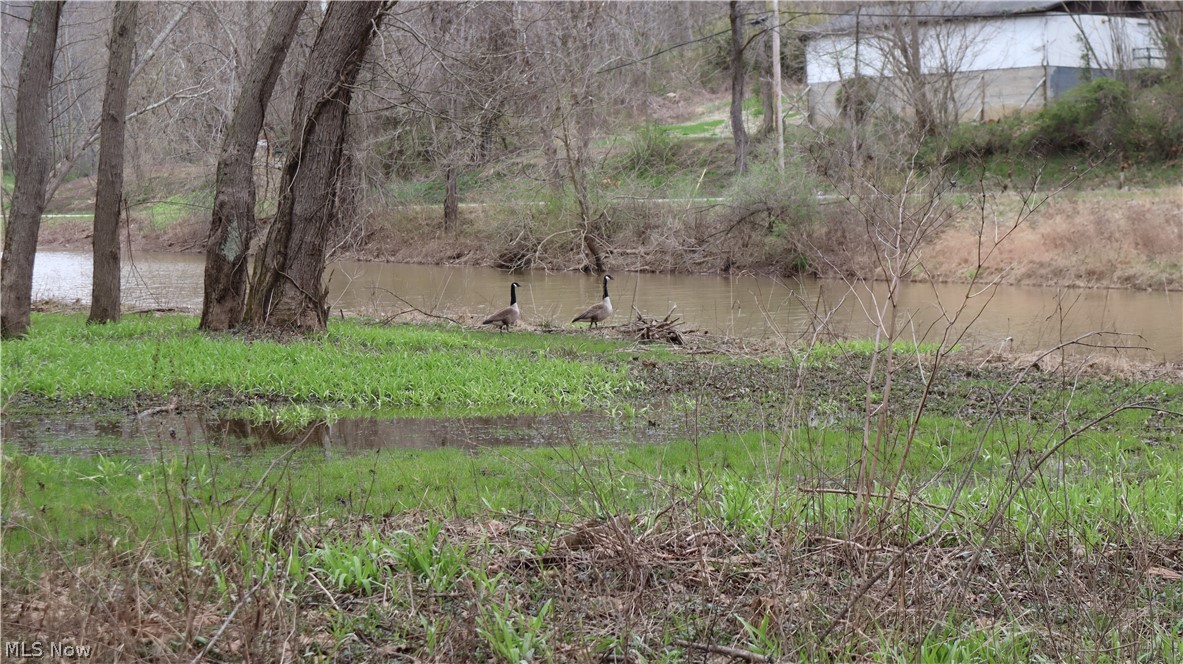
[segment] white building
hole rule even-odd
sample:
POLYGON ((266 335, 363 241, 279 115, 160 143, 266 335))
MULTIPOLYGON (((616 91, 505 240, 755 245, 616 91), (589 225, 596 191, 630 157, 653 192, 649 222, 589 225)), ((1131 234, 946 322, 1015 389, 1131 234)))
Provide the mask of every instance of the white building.
POLYGON ((866 4, 811 31, 806 36, 806 68, 811 122, 825 125, 839 121, 842 83, 861 76, 870 83, 875 107, 887 106, 910 114, 921 80, 925 95, 940 119, 961 121, 994 119, 1016 111, 1034 111, 1088 78, 1165 65, 1150 19, 1140 2, 1003 2, 933 2, 866 4))

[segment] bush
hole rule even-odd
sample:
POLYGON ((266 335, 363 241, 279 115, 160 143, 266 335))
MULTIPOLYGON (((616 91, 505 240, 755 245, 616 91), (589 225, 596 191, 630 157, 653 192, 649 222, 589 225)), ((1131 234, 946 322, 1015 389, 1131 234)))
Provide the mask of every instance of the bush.
POLYGON ((790 228, 802 226, 816 216, 817 202, 816 193, 817 185, 806 166, 788 158, 784 174, 780 173, 771 161, 753 161, 747 174, 737 180, 727 193, 735 209, 744 211, 761 210, 766 214, 769 222, 768 231, 774 233, 781 233, 790 228))
POLYGON ((997 155, 1006 155, 1011 153, 1015 146, 1015 137, 1021 121, 1016 115, 996 122, 961 124, 952 129, 947 138, 939 159, 927 159, 928 163, 947 163, 955 161, 980 160, 997 155))
POLYGON ((1183 140, 1183 111, 1177 101, 1183 97, 1183 84, 1169 82, 1134 91, 1124 83, 1109 79, 1099 79, 1073 89, 1063 98, 1039 113, 1034 128, 1019 139, 1018 144, 1033 148, 1046 155, 1076 152, 1108 152, 1113 151, 1156 159, 1171 159, 1180 156, 1183 140))
POLYGON ((1023 138, 1023 142, 1046 154, 1054 154, 1078 151, 1106 151, 1127 148, 1132 133, 1131 92, 1126 84, 1110 79, 1098 79, 1072 89, 1062 98, 1041 111, 1037 116, 1035 128, 1023 138))
POLYGON ((638 176, 666 174, 677 167, 677 147, 668 130, 655 124, 648 123, 639 127, 630 139, 627 150, 623 158, 622 171, 634 174, 638 176))
POLYGON ((1177 158, 1183 153, 1183 109, 1180 104, 1183 94, 1183 83, 1167 83, 1138 91, 1132 105, 1132 114, 1131 147, 1149 156, 1166 160, 1177 158))
POLYGON ((856 124, 862 124, 869 114, 875 102, 877 95, 876 85, 871 78, 864 76, 855 76, 842 81, 836 93, 835 100, 843 118, 856 124))
POLYGON ((1016 115, 991 123, 968 123, 957 126, 944 137, 927 141, 921 154, 925 163, 932 165, 985 160, 998 156, 1003 157, 1034 153, 1044 157, 1085 153, 1103 153, 1114 152, 1158 160, 1176 159, 1183 151, 1183 108, 1177 103, 1183 96, 1183 84, 1165 83, 1135 91, 1125 84, 1111 79, 1099 79, 1078 87, 1028 120, 1016 115))

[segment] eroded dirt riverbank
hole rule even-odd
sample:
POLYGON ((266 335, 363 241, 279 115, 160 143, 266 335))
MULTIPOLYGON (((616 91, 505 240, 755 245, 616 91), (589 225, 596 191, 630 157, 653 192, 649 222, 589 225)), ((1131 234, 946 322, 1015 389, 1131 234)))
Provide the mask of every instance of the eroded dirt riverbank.
MULTIPOLYGON (((1012 285, 1183 291, 1183 187, 1137 191, 1089 191, 1064 193, 1047 201, 1038 212, 1015 227, 1020 204, 995 192, 984 214, 970 194, 962 194, 961 209, 954 220, 925 240, 919 253, 920 267, 909 275, 913 281, 966 282, 972 278, 1012 285), (991 254, 983 269, 976 268, 983 248, 991 254)), ((721 202, 711 202, 683 207, 679 213, 637 214, 606 242, 605 260, 608 270, 712 274, 750 273, 775 276, 803 273, 824 277, 880 279, 878 248, 867 241, 865 229, 836 203, 820 206, 821 217, 809 228, 769 233, 767 215, 753 214, 736 222, 732 217, 742 211, 720 212, 721 202)), ((514 231, 495 209, 468 208, 460 230, 445 235, 433 207, 384 210, 354 224, 334 253, 337 259, 421 264, 530 267, 562 272, 587 268, 587 258, 571 233, 559 233, 558 239, 532 241, 533 234, 514 231)), ((208 217, 197 213, 163 226, 133 215, 130 231, 131 251, 202 253, 208 230, 208 217)), ((89 250, 91 220, 77 217, 47 219, 41 234, 41 248, 89 250)))

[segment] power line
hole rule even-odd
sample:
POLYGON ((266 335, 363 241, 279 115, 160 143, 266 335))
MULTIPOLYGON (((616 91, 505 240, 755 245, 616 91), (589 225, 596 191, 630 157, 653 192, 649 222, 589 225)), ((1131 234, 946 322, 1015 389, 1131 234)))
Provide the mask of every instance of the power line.
MULTIPOLYGON (((1029 15, 1018 13, 996 14, 912 14, 890 13, 868 13, 859 11, 857 15, 861 18, 907 18, 951 20, 996 17, 1002 18, 1029 15)), ((597 70, 596 74, 606 73, 637 64, 657 57, 671 51, 729 33, 729 28, 706 36, 686 41, 667 47, 641 58, 597 70)), ((1105 16, 1143 16, 1165 14, 1183 13, 1183 7, 1178 9, 1124 10, 1103 12, 1105 16)), ((826 16, 837 17, 854 16, 854 12, 829 12, 819 11, 800 13, 786 10, 778 13, 782 15, 789 14, 795 19, 810 16, 826 16)), ((771 12, 744 14, 759 17, 747 24, 755 25, 764 23, 771 12)), ((752 38, 769 29, 765 28, 752 38)), ((781 29, 785 30, 787 24, 782 24, 781 29)), ((803 33, 807 30, 797 30, 803 33)))

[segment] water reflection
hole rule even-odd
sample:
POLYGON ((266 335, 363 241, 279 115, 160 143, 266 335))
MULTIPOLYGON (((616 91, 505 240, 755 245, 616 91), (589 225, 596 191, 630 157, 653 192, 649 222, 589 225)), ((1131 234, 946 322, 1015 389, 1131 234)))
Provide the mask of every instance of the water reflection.
MULTIPOLYGON (((972 323, 966 343, 995 347, 1004 344, 1021 351, 1043 349, 1093 331, 1127 333, 1125 345, 1151 348, 1142 358, 1175 361, 1183 359, 1183 293, 1017 287, 1000 287, 971 292, 962 284, 904 284, 897 297, 905 312, 899 323, 909 337, 929 341, 958 337, 972 323)), ((625 323, 635 310, 660 318, 675 306, 685 328, 732 336, 797 339, 820 329, 845 337, 869 337, 876 329, 877 311, 882 309, 887 286, 801 279, 784 282, 760 277, 617 273, 611 287, 617 311, 612 323, 625 323)), ((489 268, 342 262, 329 267, 330 302, 335 310, 385 316, 408 310, 408 304, 428 312, 465 312, 478 317, 505 306, 509 282, 515 279, 526 286, 518 292, 525 323, 565 325, 576 313, 600 298, 600 281, 593 275, 535 272, 513 275, 489 268)), ((204 257, 191 254, 136 254, 125 262, 123 285, 124 304, 130 307, 199 309, 204 257)), ((91 281, 90 254, 83 252, 41 251, 37 256, 34 278, 34 298, 89 301, 91 281)))
POLYGON ((439 418, 341 418, 333 423, 318 422, 297 428, 226 417, 207 412, 167 413, 141 419, 117 416, 103 417, 66 415, 48 420, 20 415, 3 419, 4 442, 28 454, 93 456, 99 454, 150 457, 160 452, 206 446, 237 455, 250 455, 272 447, 298 445, 323 449, 327 456, 350 456, 378 449, 400 448, 411 449, 454 448, 472 450, 484 447, 529 446, 559 446, 576 443, 658 443, 688 436, 688 432, 675 420, 659 425, 649 418, 624 419, 597 411, 519 416, 439 418))

